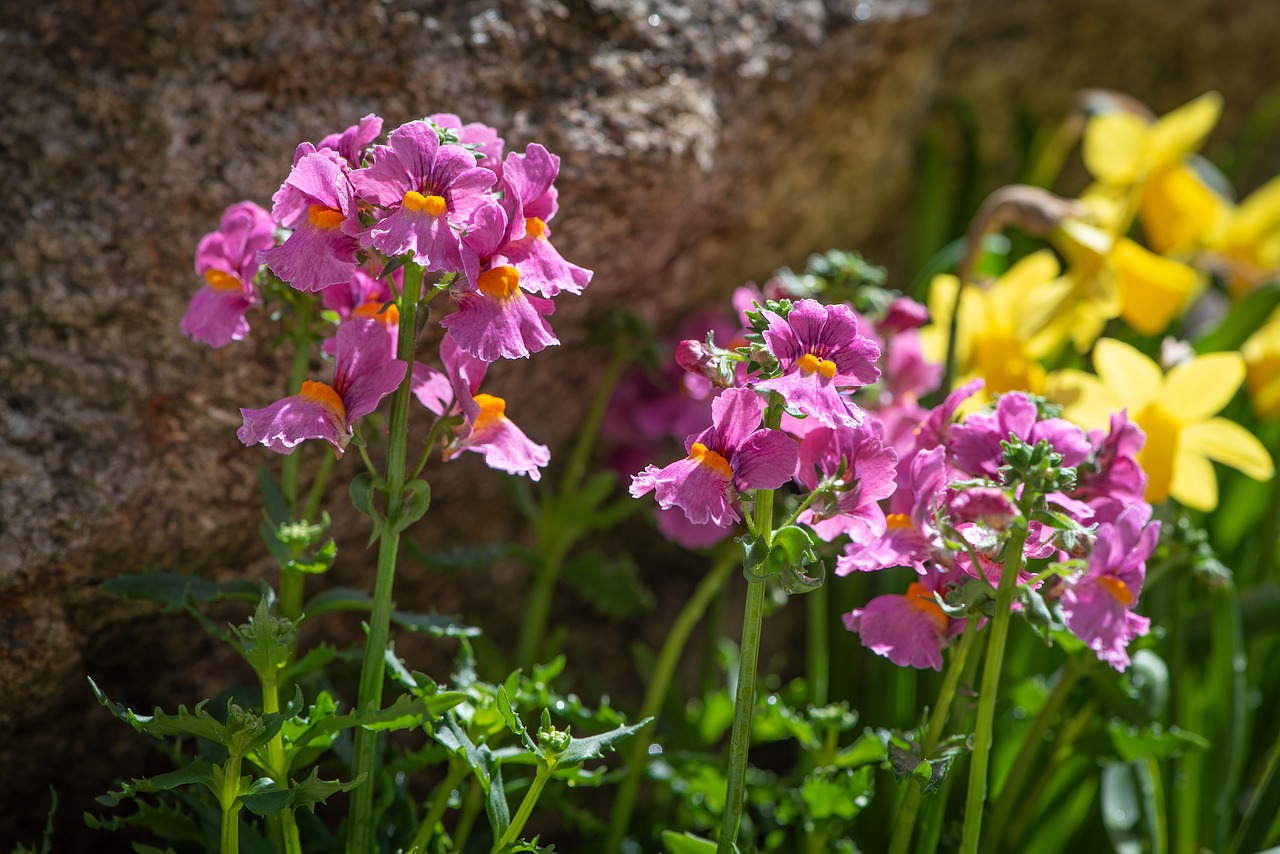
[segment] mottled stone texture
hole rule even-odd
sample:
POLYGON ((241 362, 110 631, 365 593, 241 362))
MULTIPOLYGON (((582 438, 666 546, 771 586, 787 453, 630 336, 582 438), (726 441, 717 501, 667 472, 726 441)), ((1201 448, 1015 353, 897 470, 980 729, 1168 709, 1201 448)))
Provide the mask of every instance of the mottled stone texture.
MULTIPOLYGON (((513 148, 538 140, 563 157, 557 243, 567 257, 597 271, 586 297, 563 299, 554 322, 566 346, 494 372, 494 383, 528 433, 563 451, 581 417, 600 359, 581 350, 585 326, 612 307, 627 306, 662 328, 738 283, 831 246, 857 247, 904 277, 910 240, 914 156, 922 131, 958 105, 973 111, 990 180, 1010 178, 1014 117, 1055 115, 1078 86, 1118 86, 1164 111, 1211 87, 1227 95, 1229 136, 1275 72, 1276 4, 1190 0, 1046 3, 873 0, 869 2, 514 0, 500 2, 84 0, 7 1, 0 12, 0 218, 6 225, 0 256, 0 753, 0 802, 24 805, 0 811, 0 841, 35 838, 50 781, 62 791, 61 841, 80 839, 79 815, 116 774, 145 772, 148 754, 136 736, 92 703, 86 673, 133 705, 190 703, 246 675, 228 654, 193 638, 189 623, 100 595, 95 584, 119 572, 152 565, 228 579, 267 571, 253 533, 259 511, 255 471, 270 455, 238 447, 236 407, 268 403, 283 386, 284 361, 262 336, 215 353, 183 339, 176 324, 195 285, 192 250, 226 205, 246 197, 268 205, 295 147, 377 111, 392 126, 430 112, 448 111, 498 126, 513 148)), ((519 524, 503 515, 499 480, 470 458, 433 475, 436 498, 424 539, 518 537, 519 524)), ((510 566, 487 576, 426 580, 406 571, 399 597, 404 604, 461 611, 507 638, 527 578, 510 566)), ((369 558, 350 512, 337 514, 346 548, 340 581, 367 584, 369 558)), ((655 640, 686 587, 646 570, 664 606, 641 633, 655 640)), ((594 648, 617 647, 624 692, 626 644, 637 631, 605 626, 594 648)))

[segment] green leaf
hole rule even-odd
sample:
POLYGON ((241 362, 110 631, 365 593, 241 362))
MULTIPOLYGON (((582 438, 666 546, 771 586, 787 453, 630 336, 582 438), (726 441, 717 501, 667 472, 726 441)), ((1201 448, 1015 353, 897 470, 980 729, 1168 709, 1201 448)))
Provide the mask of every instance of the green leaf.
POLYGON ((810 817, 815 820, 838 818, 850 821, 867 806, 874 791, 874 767, 865 766, 857 771, 840 770, 833 773, 815 772, 806 777, 800 786, 800 792, 810 817))
POLYGON ((387 519, 387 528, 390 533, 402 532, 425 515, 430 505, 430 485, 425 481, 418 478, 404 485, 403 502, 399 512, 394 519, 387 519))
POLYGON ((100 587, 103 591, 125 598, 159 602, 169 609, 184 608, 193 602, 197 604, 227 600, 234 600, 255 603, 264 595, 264 586, 247 580, 228 582, 216 582, 185 574, 146 570, 141 573, 121 575, 101 583, 100 587))
POLYGON ((1280 305, 1280 283, 1273 282, 1258 287, 1236 303, 1227 316, 1194 342, 1194 348, 1197 354, 1238 350, 1245 340, 1266 322, 1275 308, 1280 305))
POLYGON ((461 754, 486 791, 486 813, 495 838, 500 837, 510 825, 510 814, 502 779, 500 765, 487 745, 475 745, 453 715, 447 715, 444 726, 436 728, 432 735, 452 752, 461 754))
MULTIPOLYGON (((331 588, 312 598, 304 607, 304 613, 299 623, 327 613, 346 611, 371 611, 373 603, 372 595, 366 591, 343 588, 331 588)), ((451 637, 474 636, 480 633, 479 629, 457 623, 454 618, 432 614, 426 615, 396 610, 391 613, 392 622, 406 629, 428 633, 435 637, 451 637)))
POLYGON ((190 711, 180 705, 176 715, 167 715, 157 707, 152 715, 138 715, 123 705, 111 702, 90 677, 90 685, 98 701, 114 715, 132 726, 136 730, 158 738, 177 735, 193 735, 224 745, 227 741, 227 728, 203 710, 209 700, 203 700, 190 711))
POLYGON ((293 806, 294 810, 309 809, 314 815, 314 808, 317 803, 325 803, 328 797, 338 792, 351 791, 359 785, 365 777, 363 773, 355 779, 347 783, 343 783, 337 780, 327 781, 319 779, 317 768, 313 768, 309 777, 293 785, 293 806))
POLYGON ((98 797, 97 801, 105 806, 114 807, 124 800, 134 798, 139 794, 166 791, 189 785, 203 785, 216 796, 218 792, 218 782, 215 766, 208 762, 194 761, 182 768, 148 778, 135 778, 129 782, 121 782, 121 789, 98 797))
POLYGON ((507 690, 504 685, 498 689, 497 700, 497 707, 509 730, 514 734, 529 751, 540 757, 544 753, 533 740, 522 721, 517 714, 509 698, 507 690))
POLYGON ((316 553, 309 559, 298 559, 285 561, 282 565, 284 569, 305 574, 318 575, 328 572, 332 567, 336 559, 337 546, 335 541, 331 539, 324 543, 316 553))
POLYGON ((632 725, 623 725, 605 733, 584 738, 571 738, 568 747, 556 756, 557 766, 566 766, 580 763, 588 759, 602 756, 605 749, 613 747, 614 743, 633 734, 650 722, 651 717, 632 725))
POLYGON ((382 528, 385 523, 385 518, 377 509, 374 504, 374 492, 380 490, 385 491, 386 483, 380 478, 375 478, 372 473, 366 471, 355 476, 351 482, 349 489, 349 494, 353 504, 360 513, 369 517, 373 522, 372 530, 369 542, 370 546, 381 534, 382 528))
POLYGON ((264 816, 272 815, 289 806, 293 800, 293 790, 286 788, 278 788, 275 782, 269 778, 260 778, 251 785, 248 791, 240 796, 240 800, 244 807, 259 816, 264 816))
POLYGON ((669 830, 664 830, 661 835, 666 854, 715 854, 718 845, 714 842, 686 832, 682 834, 669 830))
POLYGON ((423 699, 405 694, 398 697, 392 705, 384 709, 353 713, 351 717, 355 725, 374 731, 389 731, 414 729, 437 719, 438 715, 433 714, 423 699))
POLYGON ((414 539, 407 539, 401 542, 409 555, 434 571, 452 573, 485 569, 500 559, 513 553, 515 546, 504 543, 488 543, 474 546, 452 545, 438 551, 426 552, 414 539))
POLYGON ((836 767, 845 768, 855 768, 865 765, 879 763, 887 757, 887 750, 884 742, 873 734, 864 733, 851 745, 838 753, 833 763, 836 767))
POLYGON ((575 557, 562 568, 562 579, 593 607, 604 615, 616 619, 627 619, 652 608, 655 600, 653 594, 640 580, 635 563, 630 557, 609 558, 597 552, 589 552, 575 557))
POLYGON ((1212 744, 1202 736, 1173 727, 1166 730, 1157 723, 1147 727, 1133 727, 1120 720, 1113 720, 1108 725, 1108 732, 1118 755, 1127 762, 1148 758, 1164 759, 1174 755, 1186 748, 1208 749, 1212 744))
POLYGON ((269 470, 265 467, 260 467, 259 472, 260 489, 264 498, 264 511, 272 527, 281 525, 290 521, 291 515, 288 504, 279 484, 269 470))

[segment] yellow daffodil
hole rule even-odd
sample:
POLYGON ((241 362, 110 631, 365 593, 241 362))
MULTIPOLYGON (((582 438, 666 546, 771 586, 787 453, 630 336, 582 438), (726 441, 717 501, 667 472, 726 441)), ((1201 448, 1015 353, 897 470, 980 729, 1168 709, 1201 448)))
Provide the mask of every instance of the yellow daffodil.
POLYGON ((1246 363, 1247 371, 1244 384, 1254 411, 1260 418, 1271 419, 1280 415, 1280 320, 1273 315, 1272 319, 1257 330, 1242 344, 1241 353, 1246 363))
POLYGON ((1224 209, 1219 196, 1211 190, 1188 164, 1187 158, 1197 151, 1218 120, 1222 107, 1222 98, 1212 91, 1153 121, 1131 112, 1118 110, 1092 116, 1085 130, 1081 153, 1086 167, 1098 183, 1093 192, 1111 196, 1116 202, 1117 221, 1107 224, 1115 235, 1126 232, 1131 215, 1137 211, 1150 248, 1161 254, 1184 254, 1193 250, 1219 226, 1224 209))
MULTIPOLYGON (((1029 320, 1031 313, 1041 313, 1043 288, 1053 282, 1060 271, 1052 252, 1040 251, 1020 260, 988 287, 968 284, 961 293, 954 360, 956 384, 980 376, 986 381, 983 394, 971 404, 979 406, 992 395, 1015 390, 1043 393, 1046 372, 1038 360, 1047 353, 1046 340, 1033 334, 1038 324, 1029 320)), ((946 358, 947 340, 959 282, 955 276, 943 275, 934 278, 930 287, 929 306, 933 323, 920 331, 926 359, 941 362, 946 358)))
POLYGON ((1237 206, 1221 201, 1224 211, 1218 227, 1205 240, 1206 247, 1226 276, 1229 289, 1234 296, 1240 296, 1263 282, 1275 279, 1280 272, 1280 176, 1261 186, 1237 206))
POLYGON ((1147 440, 1137 459, 1149 477, 1145 498, 1154 504, 1171 497, 1190 508, 1211 511, 1218 503, 1217 483, 1211 460, 1233 467, 1258 480, 1270 479, 1275 471, 1268 451, 1248 430, 1233 422, 1215 415, 1232 399, 1245 377, 1245 362, 1239 353, 1216 353, 1200 356, 1176 366, 1166 375, 1156 363, 1129 345, 1110 339, 1098 340, 1092 356, 1097 376, 1073 370, 1055 372, 1047 381, 1048 397, 1064 406, 1064 416, 1088 429, 1106 428, 1111 413, 1126 408, 1130 419, 1144 431, 1147 440))

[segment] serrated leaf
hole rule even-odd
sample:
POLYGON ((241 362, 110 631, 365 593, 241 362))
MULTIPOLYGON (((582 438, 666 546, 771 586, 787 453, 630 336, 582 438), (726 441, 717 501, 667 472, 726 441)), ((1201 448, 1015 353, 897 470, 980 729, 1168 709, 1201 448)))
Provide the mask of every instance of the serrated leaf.
POLYGON ((620 726, 608 732, 584 738, 572 737, 567 748, 556 756, 556 766, 566 766, 580 763, 588 759, 600 757, 606 748, 611 748, 614 743, 633 734, 650 722, 653 718, 648 718, 636 724, 620 726))
POLYGON ((666 854, 715 854, 718 845, 714 842, 689 833, 679 833, 665 829, 662 833, 662 841, 666 854))
POLYGON ((328 797, 338 792, 350 791, 357 787, 364 779, 364 773, 346 784, 336 780, 328 781, 318 779, 318 768, 313 768, 309 777, 293 785, 293 806, 294 810, 307 809, 314 813, 314 806, 318 803, 325 803, 328 797))
POLYGON ((438 728, 431 734, 451 751, 459 754, 465 759, 486 792, 486 813, 495 837, 500 837, 510 825, 510 815, 501 774, 501 766, 486 745, 475 745, 453 716, 447 715, 444 726, 438 728))
MULTIPOLYGON (((312 598, 304 607, 299 623, 327 613, 347 611, 371 611, 373 603, 372 595, 365 591, 346 588, 331 588, 312 598)), ((392 622, 406 629, 428 633, 435 637, 451 637, 474 636, 480 634, 479 628, 462 625, 450 617, 432 614, 420 614, 395 610, 391 615, 392 622)))
POLYGON ((84 821, 92 829, 99 830, 118 831, 134 827, 144 828, 149 833, 169 842, 186 843, 202 846, 206 841, 199 822, 179 807, 164 803, 153 803, 143 800, 136 800, 136 812, 129 815, 106 818, 99 817, 87 812, 83 814, 84 821))
POLYGON ((227 733, 225 726, 203 710, 209 700, 203 700, 190 711, 180 705, 176 715, 167 715, 157 707, 151 715, 139 715, 123 705, 111 702, 90 677, 89 682, 97 700, 114 715, 132 726, 138 731, 159 738, 176 735, 193 735, 226 745, 227 733))
MULTIPOLYGON (((544 754, 533 740, 522 721, 516 713, 510 701, 506 687, 504 686, 499 688, 497 696, 497 708, 510 731, 517 736, 525 747, 531 752, 540 757, 544 754)), ((518 672, 512 675, 518 676, 518 672)))
POLYGON ((588 552, 577 556, 565 564, 562 570, 562 578, 573 590, 603 615, 618 619, 626 619, 652 608, 655 600, 653 594, 640 580, 634 561, 627 556, 611 558, 597 552, 588 552))
POLYGON ((335 541, 331 539, 323 544, 309 560, 288 560, 282 565, 284 569, 312 575, 324 574, 331 569, 336 559, 337 546, 335 541))
POLYGON ((168 609, 185 608, 191 603, 197 604, 227 600, 234 600, 255 603, 264 595, 263 585, 246 580, 230 582, 216 582, 184 574, 145 570, 141 573, 121 575, 101 583, 100 587, 103 591, 125 598, 159 602, 168 609))
POLYGON ((289 806, 293 800, 293 793, 291 789, 277 787, 276 783, 269 778, 259 778, 240 797, 240 801, 245 807, 255 814, 263 817, 274 814, 289 806))
POLYGON ((447 572, 474 571, 488 568, 498 560, 511 554, 516 547, 511 544, 501 543, 488 543, 474 546, 452 545, 440 550, 429 552, 425 551, 417 542, 410 538, 402 542, 408 554, 434 571, 447 572))
POLYGON ((135 778, 128 782, 121 782, 119 791, 114 791, 98 797, 97 801, 105 806, 115 807, 124 800, 134 798, 141 793, 151 793, 170 790, 187 785, 203 785, 216 796, 218 792, 218 780, 215 766, 208 762, 194 761, 182 768, 147 778, 135 778))

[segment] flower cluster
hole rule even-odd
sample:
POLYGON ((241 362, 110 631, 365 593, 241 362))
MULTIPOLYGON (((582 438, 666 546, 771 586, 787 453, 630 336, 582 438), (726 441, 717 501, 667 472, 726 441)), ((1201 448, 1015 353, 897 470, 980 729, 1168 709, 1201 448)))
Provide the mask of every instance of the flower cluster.
POLYGON ((286 453, 305 439, 323 439, 340 455, 352 439, 356 420, 369 413, 411 373, 415 396, 456 431, 446 439, 446 458, 462 450, 478 450, 492 467, 536 477, 549 458, 545 447, 531 443, 506 417, 503 399, 478 391, 487 363, 502 358, 523 358, 559 342, 546 319, 553 311, 552 299, 562 293, 580 294, 592 273, 565 260, 552 244, 550 222, 558 211, 558 158, 536 143, 504 155, 505 142, 493 128, 445 113, 397 127, 381 145, 382 119, 370 114, 342 133, 297 146, 289 174, 274 196, 270 214, 250 201, 229 207, 218 230, 201 240, 195 267, 207 282, 193 298, 181 325, 185 334, 216 348, 246 337, 248 311, 275 298, 294 309, 318 293, 330 325, 317 330, 302 318, 300 347, 332 328, 321 350, 336 360, 333 383, 305 381, 289 396, 263 409, 245 409, 240 439, 286 453), (423 363, 410 367, 396 347, 407 270, 440 274, 424 301, 446 293, 456 310, 440 319, 442 372, 423 363))

